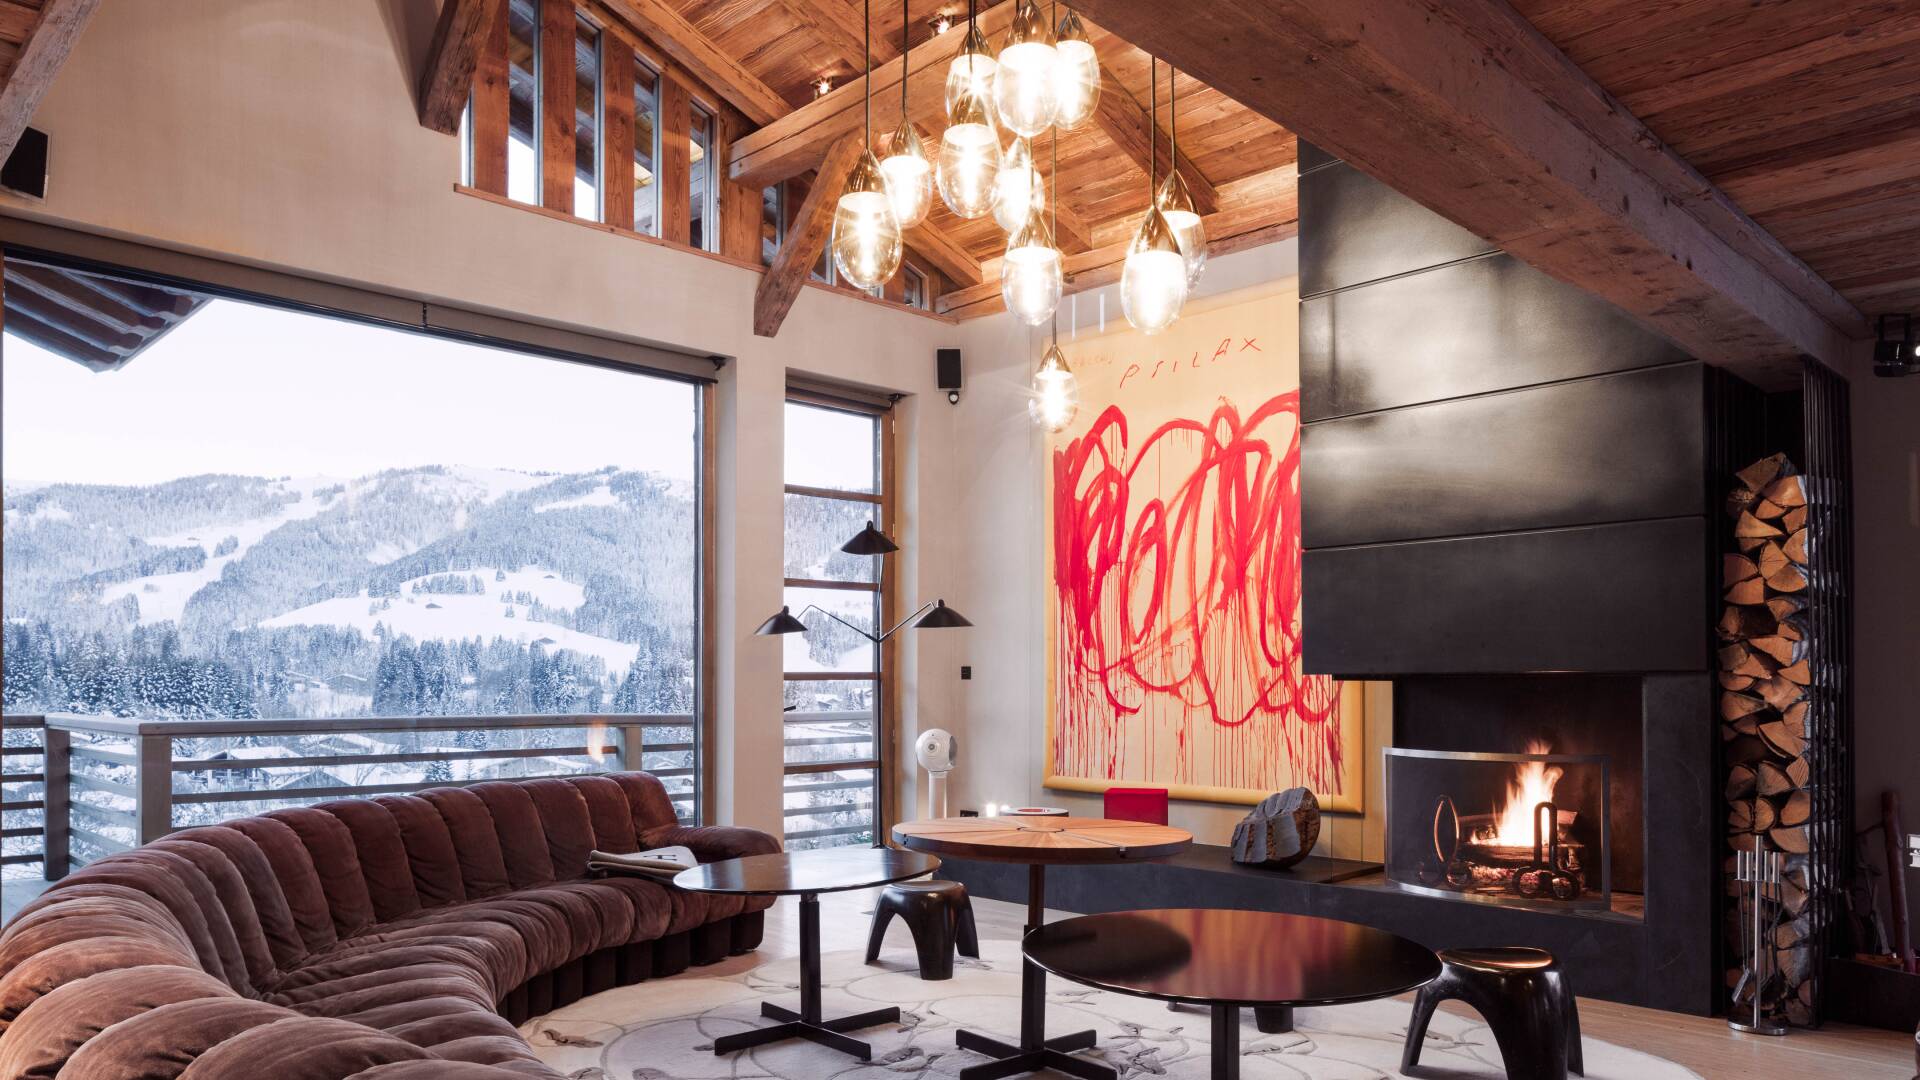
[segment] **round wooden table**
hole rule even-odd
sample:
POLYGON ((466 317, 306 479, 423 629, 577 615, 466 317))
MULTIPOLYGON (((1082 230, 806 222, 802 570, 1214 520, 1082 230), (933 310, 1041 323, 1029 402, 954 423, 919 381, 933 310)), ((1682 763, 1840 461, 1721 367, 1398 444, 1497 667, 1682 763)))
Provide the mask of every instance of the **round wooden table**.
POLYGON ((930 874, 940 867, 939 859, 919 852, 864 847, 826 850, 772 853, 702 864, 676 874, 672 884, 688 891, 743 895, 800 896, 801 1006, 799 1012, 762 1002, 762 1016, 782 1022, 774 1026, 716 1038, 713 1052, 720 1054, 799 1037, 868 1061, 871 1046, 843 1033, 900 1019, 898 1006, 834 1019, 822 1018, 819 916, 818 894, 890 884, 930 874))
POLYGON ((1363 925, 1322 918, 1257 911, 1206 909, 1165 909, 1080 916, 1045 926, 1027 936, 1022 950, 1029 961, 1054 974, 1099 989, 1175 1002, 1203 1005, 1212 1009, 1212 1080, 1238 1080, 1240 1007, 1281 1007, 1289 1013, 1295 1006, 1342 1004, 1393 996, 1427 984, 1441 972, 1434 952, 1410 940, 1363 925))
MULTIPOLYGON (((1026 932, 1030 935, 1044 925, 1046 866, 1056 864, 1110 864, 1166 858, 1191 846, 1192 834, 1178 828, 1130 821, 1067 817, 1020 818, 947 818, 901 823, 892 829, 895 841, 913 850, 961 858, 1027 865, 1028 883, 1026 932)), ((997 1059, 961 1070, 962 1080, 987 1080, 1048 1069, 1091 1080, 1114 1080, 1118 1073, 1106 1066, 1069 1055, 1095 1046, 1095 1031, 1089 1030, 1047 1039, 1045 1032, 1045 972, 1029 958, 1023 961, 1019 1044, 1013 1045, 963 1028, 955 1035, 958 1046, 997 1059)))

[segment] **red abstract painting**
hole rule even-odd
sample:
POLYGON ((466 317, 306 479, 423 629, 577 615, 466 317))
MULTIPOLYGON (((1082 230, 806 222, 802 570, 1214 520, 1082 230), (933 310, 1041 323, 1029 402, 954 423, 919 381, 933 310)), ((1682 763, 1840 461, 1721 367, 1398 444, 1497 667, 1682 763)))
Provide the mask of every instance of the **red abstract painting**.
POLYGON ((1156 782, 1186 796, 1249 802, 1286 786, 1305 786, 1339 804, 1352 796, 1357 755, 1342 685, 1329 677, 1304 674, 1301 648, 1300 411, 1293 340, 1246 331, 1243 317, 1228 334, 1196 326, 1167 362, 1168 342, 1124 335, 1100 353, 1086 349, 1082 420, 1049 446, 1052 713, 1048 784, 1086 789, 1113 783, 1156 782), (1150 351, 1152 365, 1124 356, 1128 345, 1150 351))

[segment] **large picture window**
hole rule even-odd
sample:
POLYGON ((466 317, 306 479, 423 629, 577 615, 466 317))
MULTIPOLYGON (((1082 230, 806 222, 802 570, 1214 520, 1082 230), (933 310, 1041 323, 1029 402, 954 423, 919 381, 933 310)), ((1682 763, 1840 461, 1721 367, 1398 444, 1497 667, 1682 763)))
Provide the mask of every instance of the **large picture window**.
POLYGON ((702 386, 692 381, 207 295, 129 278, 7 260, 0 481, 4 486, 4 709, 9 714, 80 713, 153 720, 315 720, 315 741, 264 735, 212 749, 248 763, 222 772, 180 771, 175 784, 231 783, 261 788, 374 787, 596 770, 601 731, 637 730, 633 717, 682 717, 627 758, 663 775, 684 817, 695 817, 699 621, 702 386), (515 724, 438 725, 422 736, 348 736, 340 718, 550 716, 578 718, 594 737, 515 724), (362 752, 424 759, 378 764, 392 773, 322 776, 272 763, 362 752))
POLYGON ((884 481, 885 414, 804 400, 789 400, 785 415, 785 594, 783 602, 796 614, 810 605, 839 619, 813 612, 803 616, 809 631, 783 636, 784 668, 785 839, 789 850, 875 843, 882 822, 878 781, 883 769, 887 728, 882 676, 885 649, 861 635, 879 633, 885 604, 882 559, 843 553, 840 548, 870 521, 884 531, 889 527, 891 503, 884 481))

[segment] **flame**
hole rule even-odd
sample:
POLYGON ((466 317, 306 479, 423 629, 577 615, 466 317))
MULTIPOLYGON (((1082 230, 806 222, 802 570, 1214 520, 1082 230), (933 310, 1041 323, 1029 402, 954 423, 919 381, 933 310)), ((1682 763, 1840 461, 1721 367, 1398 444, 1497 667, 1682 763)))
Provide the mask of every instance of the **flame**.
MULTIPOLYGON (((1552 800, 1556 784, 1565 772, 1561 767, 1535 761, 1518 763, 1515 767, 1513 776, 1508 780, 1505 801, 1497 812, 1497 824, 1493 843, 1502 846, 1532 848, 1535 836, 1534 817, 1538 803, 1552 800)), ((1551 752, 1551 744, 1541 740, 1530 740, 1525 752, 1532 755, 1543 755, 1551 752)))
POLYGON ((590 724, 587 729, 586 751, 589 758, 597 765, 604 765, 605 758, 607 725, 597 721, 590 724))

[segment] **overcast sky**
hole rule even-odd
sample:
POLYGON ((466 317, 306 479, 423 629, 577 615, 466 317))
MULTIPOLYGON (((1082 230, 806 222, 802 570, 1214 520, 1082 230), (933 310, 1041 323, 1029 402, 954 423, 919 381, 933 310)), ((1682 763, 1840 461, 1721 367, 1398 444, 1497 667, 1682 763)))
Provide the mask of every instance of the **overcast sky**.
POLYGON ((8 481, 146 484, 202 473, 355 477, 387 468, 423 465, 470 465, 534 471, 586 471, 612 464, 691 480, 694 460, 694 391, 685 384, 273 308, 214 300, 119 371, 98 374, 7 333, 0 359, 0 474, 8 481))

